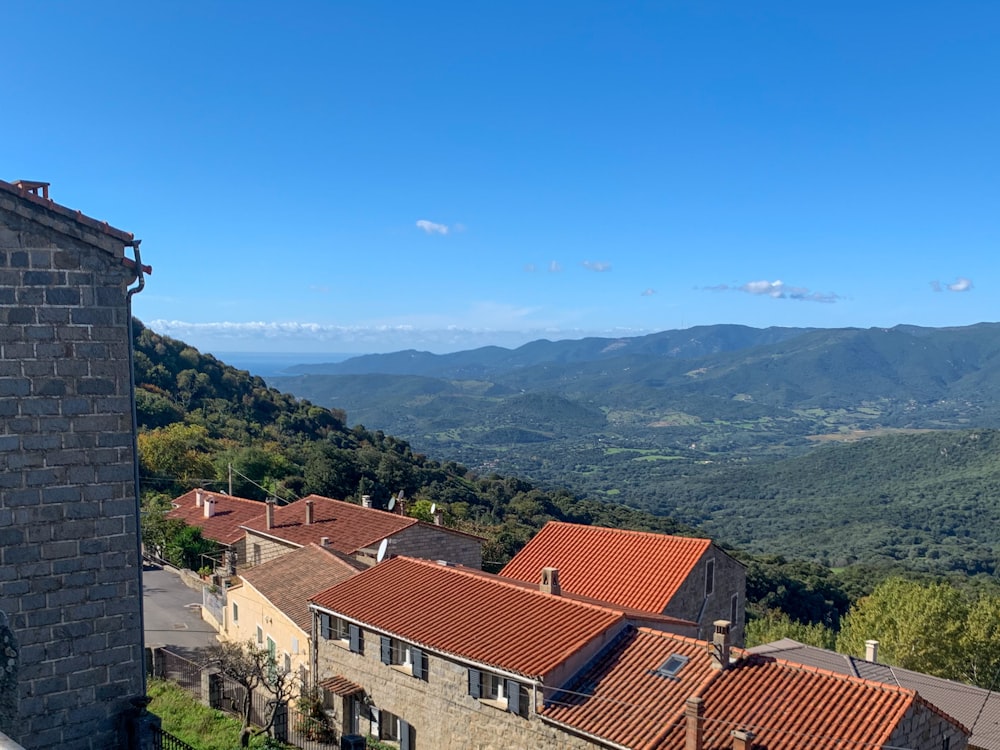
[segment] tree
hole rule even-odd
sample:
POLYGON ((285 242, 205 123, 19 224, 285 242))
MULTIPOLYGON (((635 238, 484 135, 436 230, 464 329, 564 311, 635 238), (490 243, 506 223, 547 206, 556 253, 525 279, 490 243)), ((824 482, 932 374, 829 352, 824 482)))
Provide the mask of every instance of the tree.
POLYGON ((987 689, 996 689, 1000 684, 997 680, 1000 675, 1000 598, 982 593, 969 607, 960 642, 961 648, 961 657, 959 678, 987 689))
POLYGON ((960 670, 960 645, 966 619, 966 607, 960 592, 949 584, 941 583, 925 584, 892 577, 877 586, 870 595, 859 600, 848 612, 837 640, 837 651, 858 656, 865 654, 865 640, 878 639, 880 660, 885 663, 946 678, 956 678, 960 670))
POLYGON ((273 654, 266 648, 260 647, 251 641, 243 643, 224 642, 212 649, 207 666, 215 666, 224 674, 242 687, 240 711, 242 723, 240 735, 240 747, 248 747, 251 736, 272 732, 278 708, 287 704, 297 690, 297 681, 292 673, 279 668, 273 654), (254 691, 263 691, 268 697, 267 724, 255 731, 250 728, 254 691))
POLYGON ((746 644, 747 648, 786 638, 794 640, 804 644, 826 649, 833 649, 836 639, 836 632, 821 624, 806 624, 792 620, 787 614, 778 610, 769 610, 763 614, 748 620, 746 627, 746 644))

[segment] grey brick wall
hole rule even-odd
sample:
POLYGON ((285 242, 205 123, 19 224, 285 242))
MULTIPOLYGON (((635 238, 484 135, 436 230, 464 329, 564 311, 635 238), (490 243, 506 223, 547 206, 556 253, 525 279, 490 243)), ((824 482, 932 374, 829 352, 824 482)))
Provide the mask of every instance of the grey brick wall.
POLYGON ((19 650, 14 681, 0 685, 8 693, 0 703, 0 729, 30 750, 49 747, 93 750, 122 747, 122 719, 130 698, 144 693, 142 665, 141 580, 136 535, 126 290, 133 273, 122 265, 123 241, 4 193, 0 195, 0 611, 5 613, 19 650))
POLYGON ((672 598, 664 614, 697 622, 699 627, 697 637, 704 640, 712 640, 714 620, 731 620, 731 637, 734 644, 742 646, 744 641, 746 582, 746 568, 713 543, 705 553, 692 573, 672 598), (714 569, 712 592, 706 595, 707 572, 710 561, 714 569), (736 619, 732 618, 733 600, 736 596, 736 619))

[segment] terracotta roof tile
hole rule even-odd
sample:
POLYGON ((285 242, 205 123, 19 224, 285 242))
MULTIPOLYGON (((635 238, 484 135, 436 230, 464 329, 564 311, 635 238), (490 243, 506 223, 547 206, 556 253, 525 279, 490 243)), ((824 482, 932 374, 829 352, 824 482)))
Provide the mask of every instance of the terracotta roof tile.
POLYGON ((710 540, 551 521, 502 569, 501 575, 533 583, 540 580, 542 568, 558 567, 560 584, 563 590, 600 600, 651 612, 662 612, 711 544, 710 540))
POLYGON ((733 729, 753 730, 754 744, 773 750, 790 750, 803 747, 879 746, 887 742, 904 715, 916 702, 925 703, 912 690, 880 684, 733 649, 733 655, 742 658, 725 671, 712 670, 706 642, 644 629, 629 632, 624 639, 570 684, 566 692, 554 694, 542 714, 548 718, 625 746, 647 750, 683 750, 685 743, 684 701, 695 694, 703 700, 704 750, 731 750, 733 729), (689 659, 674 679, 657 674, 656 669, 675 653, 689 659))
POLYGON ((352 554, 360 549, 378 544, 382 540, 418 523, 417 519, 316 495, 311 495, 303 499, 275 508, 273 528, 267 530, 265 515, 243 523, 245 528, 302 546, 319 542, 324 537, 329 538, 331 547, 345 554, 352 554), (306 524, 306 501, 313 501, 313 523, 306 524))
POLYGON ((244 571, 240 577, 258 591, 269 601, 308 634, 311 630, 311 615, 308 604, 308 598, 345 580, 365 569, 364 565, 341 553, 314 545, 309 545, 244 571))
POLYGON ((538 591, 484 572, 407 557, 396 557, 385 561, 312 598, 319 607, 428 648, 531 677, 543 676, 607 631, 621 627, 625 620, 621 612, 538 591))
POLYGON ((107 222, 102 222, 85 215, 81 212, 61 205, 51 200, 29 192, 26 186, 32 184, 44 184, 42 183, 29 183, 21 180, 11 183, 0 180, 0 190, 13 194, 23 199, 78 223, 90 229, 95 230, 128 244, 134 240, 134 234, 110 226, 107 222))
POLYGON ((341 675, 337 675, 332 677, 319 681, 318 686, 328 691, 340 696, 345 697, 365 692, 363 687, 341 675))
POLYGON ((265 507, 263 503, 222 493, 193 490, 171 501, 175 507, 167 513, 167 517, 180 519, 189 525, 202 529, 202 537, 226 545, 232 545, 244 536, 245 532, 241 527, 256 517, 264 515, 265 507), (204 517, 204 506, 196 506, 196 497, 199 491, 205 496, 211 496, 215 501, 215 514, 211 517, 204 517))

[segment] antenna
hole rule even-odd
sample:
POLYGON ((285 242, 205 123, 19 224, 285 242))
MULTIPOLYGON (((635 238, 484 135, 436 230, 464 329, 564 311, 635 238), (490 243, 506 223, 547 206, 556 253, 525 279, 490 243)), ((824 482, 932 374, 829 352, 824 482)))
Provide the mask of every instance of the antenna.
POLYGON ((432 515, 436 513, 436 503, 432 503, 430 511, 432 515))
POLYGON ((388 538, 385 538, 380 542, 376 556, 376 561, 381 562, 384 560, 386 553, 388 545, 388 538))
POLYGON ((395 507, 396 502, 396 498, 394 496, 389 499, 387 507, 388 511, 393 511, 395 507))

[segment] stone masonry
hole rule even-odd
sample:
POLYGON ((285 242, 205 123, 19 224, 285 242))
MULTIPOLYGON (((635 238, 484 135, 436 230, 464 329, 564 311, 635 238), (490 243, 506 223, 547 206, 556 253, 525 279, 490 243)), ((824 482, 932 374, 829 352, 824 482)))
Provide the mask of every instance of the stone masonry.
POLYGON ((136 279, 135 264, 124 257, 132 236, 70 210, 12 184, 0 181, 0 622, 8 621, 7 674, 0 686, 0 730, 31 750, 47 748, 94 750, 124 747, 130 699, 144 694, 142 649, 141 586, 131 402, 128 285, 136 279))

